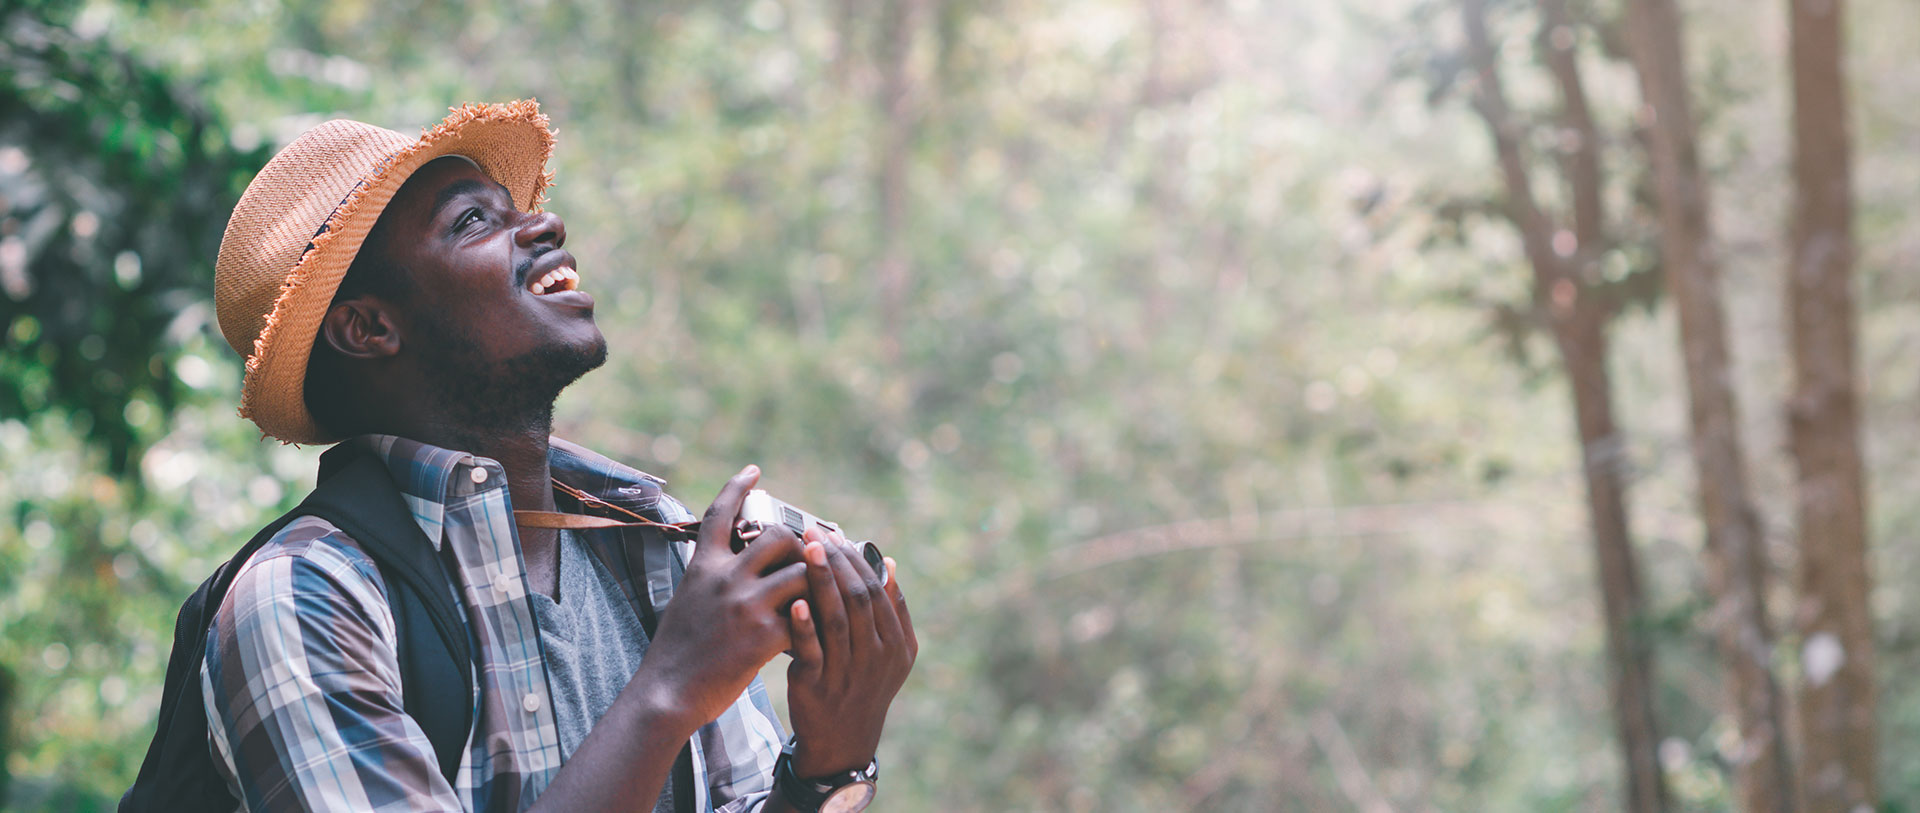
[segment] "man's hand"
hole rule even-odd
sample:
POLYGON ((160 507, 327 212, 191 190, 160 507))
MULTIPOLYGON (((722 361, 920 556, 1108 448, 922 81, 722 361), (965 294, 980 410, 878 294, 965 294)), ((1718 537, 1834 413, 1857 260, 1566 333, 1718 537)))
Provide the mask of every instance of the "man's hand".
POLYGON ((800 543, 785 527, 765 531, 747 550, 735 555, 728 544, 741 502, 758 478, 758 467, 748 466, 724 486, 704 516, 687 571, 666 609, 638 672, 528 812, 632 809, 657 798, 685 741, 701 726, 719 717, 745 690, 762 667, 790 644, 790 625, 780 612, 808 590, 800 543))
POLYGON ((661 692, 655 698, 688 715, 693 729, 718 717, 744 692, 761 667, 790 645, 789 623, 780 612, 808 590, 800 543, 786 527, 771 527, 738 555, 731 551, 730 539, 742 500, 758 479, 759 468, 750 465, 726 483, 704 515, 685 575, 664 611, 636 680, 661 692))
POLYGON ((793 659, 788 672, 789 713, 798 740, 792 770, 799 777, 814 777, 866 767, 875 753, 890 703, 909 673, 919 650, 893 561, 887 558, 888 582, 884 589, 872 569, 837 532, 829 536, 809 528, 804 549, 809 600, 792 601, 790 616, 793 659))

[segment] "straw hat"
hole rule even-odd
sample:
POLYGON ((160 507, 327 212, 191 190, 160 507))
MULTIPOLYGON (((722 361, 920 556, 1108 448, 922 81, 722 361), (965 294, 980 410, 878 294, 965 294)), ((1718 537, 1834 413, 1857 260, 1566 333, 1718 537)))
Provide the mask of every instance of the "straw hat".
POLYGON ((535 99, 501 104, 463 106, 417 138, 360 122, 334 119, 308 130, 279 152, 251 182, 233 212, 223 238, 215 268, 216 317, 227 342, 247 360, 239 414, 254 421, 265 434, 293 443, 328 443, 340 440, 319 427, 305 407, 304 385, 310 352, 324 314, 367 235, 395 194, 415 170, 437 158, 454 154, 472 159, 481 170, 506 187, 515 206, 529 212, 542 203, 552 174, 545 170, 555 139, 535 99))

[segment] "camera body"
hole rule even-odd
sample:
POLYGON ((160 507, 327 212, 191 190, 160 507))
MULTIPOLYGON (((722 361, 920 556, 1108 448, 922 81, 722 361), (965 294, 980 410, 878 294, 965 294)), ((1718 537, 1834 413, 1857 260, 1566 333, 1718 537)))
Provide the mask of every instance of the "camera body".
POLYGON ((784 525, 797 537, 803 537, 806 528, 817 525, 824 531, 837 532, 841 530, 836 523, 824 520, 775 497, 763 489, 752 489, 743 501, 739 516, 742 528, 738 529, 744 541, 750 541, 760 530, 775 525, 784 525))
MULTIPOLYGON (((736 552, 743 549, 768 528, 777 525, 787 527, 798 539, 809 527, 817 526, 824 532, 843 533, 836 523, 825 520, 775 497, 761 489, 752 489, 743 501, 733 538, 733 547, 736 552)), ((889 579, 883 555, 872 541, 859 541, 850 543, 877 575, 883 587, 889 579)))

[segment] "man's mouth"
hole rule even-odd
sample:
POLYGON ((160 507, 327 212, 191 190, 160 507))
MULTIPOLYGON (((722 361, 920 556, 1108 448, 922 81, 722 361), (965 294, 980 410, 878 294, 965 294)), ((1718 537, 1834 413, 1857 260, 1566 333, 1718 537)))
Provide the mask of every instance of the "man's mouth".
POLYGON ((535 296, 574 290, 578 287, 579 275, 572 266, 561 266, 547 272, 528 286, 528 290, 535 296))

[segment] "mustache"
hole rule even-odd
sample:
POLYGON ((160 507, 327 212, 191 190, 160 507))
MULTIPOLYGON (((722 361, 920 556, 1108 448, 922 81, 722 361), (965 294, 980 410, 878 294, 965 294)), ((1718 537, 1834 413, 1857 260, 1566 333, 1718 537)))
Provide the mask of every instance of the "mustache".
POLYGON ((516 287, 526 287, 533 265, 544 254, 557 249, 549 247, 532 254, 517 264, 514 269, 514 278, 516 287))

